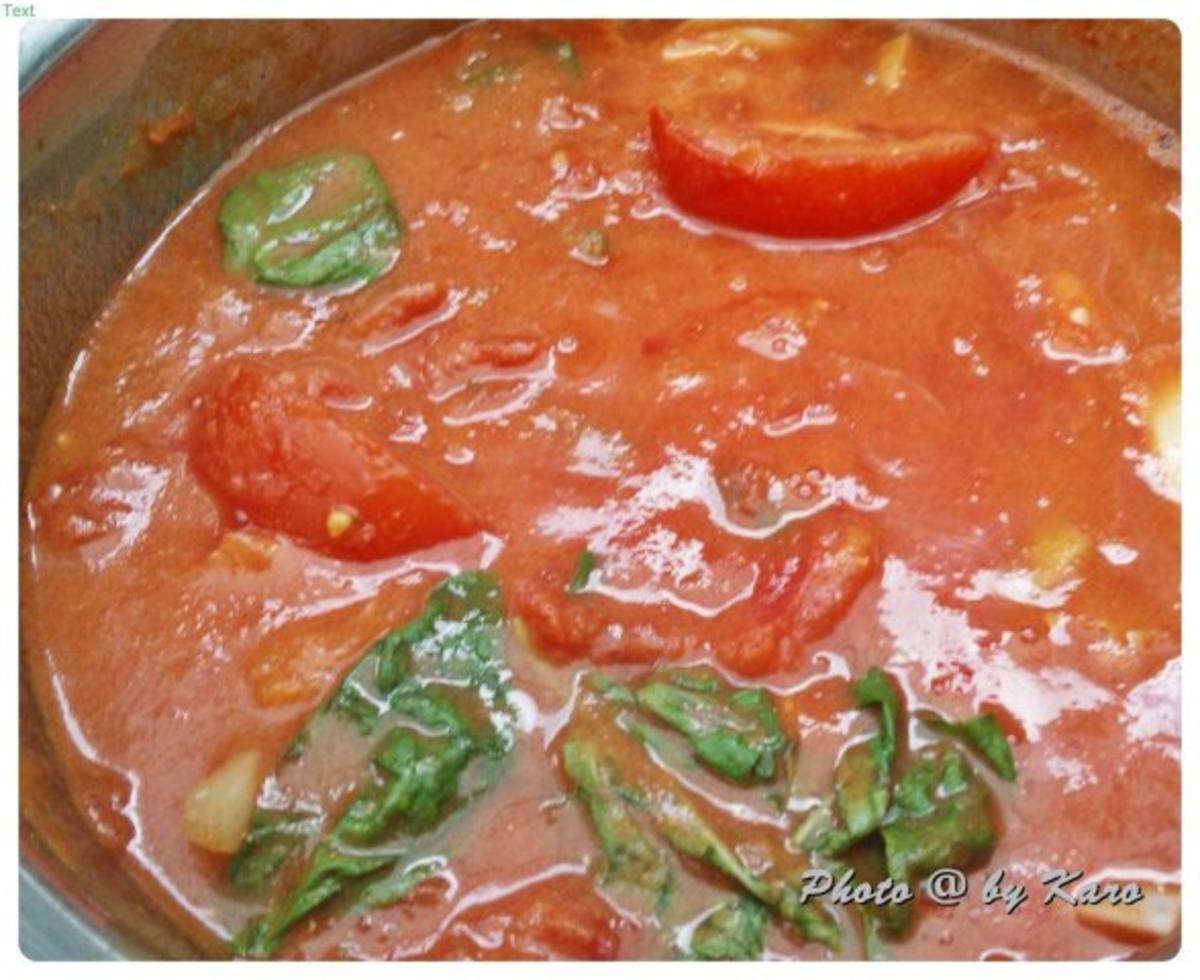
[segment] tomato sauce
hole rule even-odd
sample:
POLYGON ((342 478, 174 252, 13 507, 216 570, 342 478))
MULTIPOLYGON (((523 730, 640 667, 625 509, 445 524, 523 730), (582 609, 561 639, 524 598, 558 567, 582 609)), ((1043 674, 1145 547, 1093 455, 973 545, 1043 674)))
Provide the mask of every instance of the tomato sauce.
MULTIPOLYGON (((741 35, 712 25, 476 24, 400 58, 286 118, 238 154, 153 242, 84 339, 45 427, 27 493, 23 627, 32 676, 79 809, 193 939, 216 954, 260 906, 229 887, 226 858, 189 843, 183 828, 189 793, 233 753, 250 748, 273 760, 375 638, 417 615, 433 583, 459 569, 488 567, 504 590, 506 654, 519 707, 516 745, 502 775, 446 832, 447 867, 401 901, 357 915, 317 911, 287 935, 278 956, 662 958, 673 941, 596 882, 596 834, 564 777, 558 754, 586 669, 629 680, 660 664, 712 664, 734 683, 766 686, 799 753, 782 811, 745 788, 705 790, 715 826, 774 833, 831 790, 836 758, 849 738, 869 730, 850 685, 872 665, 888 671, 913 718, 926 709, 954 719, 991 710, 1011 740, 1020 778, 990 782, 1002 826, 993 853, 969 875, 974 894, 996 868, 1035 897, 1010 917, 998 905, 920 906, 910 935, 885 947, 893 958, 1102 957, 1146 948, 1089 927, 1066 905, 1041 906, 1038 876, 1060 866, 1104 878, 1177 886, 1180 857, 1179 175, 1169 132, 1045 69, 942 30, 877 23, 777 24, 741 35), (287 289, 255 284, 223 261, 219 213, 227 192, 253 174, 336 149, 372 160, 407 229, 393 264, 361 288, 287 289), (786 173, 846 173, 806 148, 832 138, 844 158, 882 134, 906 142, 916 177, 884 171, 893 207, 868 215, 806 200, 786 173), (649 121, 655 106, 681 126, 714 183, 694 202, 649 121), (967 133, 929 164, 928 133, 967 133), (779 178, 767 207, 754 181, 767 172, 779 178)), ((719 878, 686 862, 671 921, 689 922, 728 892, 719 878)), ((807 958, 835 955, 771 920, 767 956, 807 958)), ((844 957, 865 955, 859 928, 843 908, 844 957)))

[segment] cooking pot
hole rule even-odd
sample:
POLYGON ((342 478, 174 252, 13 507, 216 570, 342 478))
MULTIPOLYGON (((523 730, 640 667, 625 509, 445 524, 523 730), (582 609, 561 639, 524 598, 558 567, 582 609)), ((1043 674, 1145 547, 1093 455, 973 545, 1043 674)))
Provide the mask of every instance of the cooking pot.
MULTIPOLYGON (((30 23, 21 37, 20 170, 20 476, 23 487, 42 421, 79 338, 150 238, 236 147, 259 130, 322 92, 456 25, 450 21, 69 21, 30 23), (183 113, 185 135, 157 146, 145 137, 148 124, 183 113)), ((31 959, 178 958, 204 956, 123 873, 119 860, 96 840, 65 790, 51 744, 22 669, 20 689, 20 946, 31 959)), ((1168 21, 1092 21, 976 21, 952 23, 950 27, 1008 45, 1075 73, 1178 130, 1180 106, 1180 34, 1168 21)))

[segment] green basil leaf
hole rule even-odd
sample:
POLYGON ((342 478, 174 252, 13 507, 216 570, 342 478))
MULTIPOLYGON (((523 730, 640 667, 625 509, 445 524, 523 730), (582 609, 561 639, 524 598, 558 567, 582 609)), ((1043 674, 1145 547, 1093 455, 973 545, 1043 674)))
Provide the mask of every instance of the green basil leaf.
POLYGON ((567 592, 576 593, 583 591, 588 585, 592 575, 597 566, 597 559, 594 553, 585 548, 580 553, 573 573, 568 583, 567 592))
POLYGON ((301 288, 372 281, 394 264, 405 228, 373 163, 363 155, 349 152, 331 152, 303 158, 279 169, 262 171, 230 190, 218 214, 228 266, 266 285, 301 288))
POLYGON ((546 52, 563 68, 565 72, 573 78, 579 77, 581 70, 581 63, 577 51, 570 41, 548 38, 539 42, 539 47, 546 52))
POLYGON ((860 840, 878 828, 886 813, 891 799, 891 759, 881 736, 875 736, 867 741, 849 746, 839 759, 835 773, 835 799, 844 830, 844 843, 860 840))
POLYGON ((522 59, 508 59, 497 61, 484 58, 477 61, 472 61, 462 67, 458 73, 458 79, 462 84, 472 87, 489 87, 510 82, 518 78, 521 72, 522 59))

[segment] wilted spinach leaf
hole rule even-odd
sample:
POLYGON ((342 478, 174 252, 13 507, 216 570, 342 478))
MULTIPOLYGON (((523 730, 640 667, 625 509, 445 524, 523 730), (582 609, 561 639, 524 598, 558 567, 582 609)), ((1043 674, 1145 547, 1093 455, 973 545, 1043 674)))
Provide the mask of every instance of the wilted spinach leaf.
POLYGON ((572 739, 564 744, 562 751, 564 770, 587 807, 604 855, 603 881, 624 881, 642 888, 651 894, 655 908, 661 908, 669 898, 673 884, 673 874, 666 852, 647 827, 645 810, 648 804, 646 796, 634 788, 622 783, 613 763, 595 745, 580 739, 572 739))
POLYGON ((268 957, 290 929, 311 911, 336 897, 352 899, 360 906, 397 899, 430 873, 429 842, 422 839, 458 807, 490 785, 513 741, 513 714, 509 704, 507 672, 500 654, 501 607, 498 586, 487 573, 469 572, 445 580, 432 591, 421 616, 372 645, 281 758, 274 775, 277 780, 311 753, 346 738, 374 738, 365 774, 353 799, 326 831, 322 813, 279 812, 261 804, 250 833, 229 869, 236 886, 261 891, 291 861, 306 857, 299 880, 261 916, 248 923, 233 945, 238 955, 268 957), (418 858, 398 872, 399 861, 418 858))
POLYGON ((892 771, 897 752, 898 738, 899 701, 885 674, 873 667, 853 688, 859 707, 878 707, 880 714, 880 730, 867 740, 847 747, 838 761, 835 772, 835 799, 842 826, 822 836, 816 843, 816 850, 826 854, 837 854, 877 829, 885 816, 891 799, 892 771))
POLYGON ((759 903, 750 899, 740 897, 725 901, 709 912, 693 929, 684 954, 693 959, 713 961, 746 961, 761 959, 764 947, 764 934, 768 918, 766 909, 759 903))
POLYGON ((889 876, 896 881, 914 882, 922 876, 940 868, 969 868, 989 854, 995 843, 995 830, 992 814, 991 794, 962 754, 953 745, 942 743, 922 749, 896 784, 893 805, 881 829, 889 876))
POLYGON ((935 731, 960 739, 976 751, 998 775, 1008 782, 1016 781, 1017 775, 1016 763, 1008 739, 996 718, 990 713, 984 713, 959 723, 950 722, 938 719, 926 721, 935 731))
POLYGON ((635 692, 637 705, 683 735, 698 760, 722 776, 737 782, 770 781, 776 777, 779 757, 787 749, 788 739, 780 727, 769 693, 757 688, 735 688, 723 681, 715 672, 702 668, 666 670, 655 675, 635 692))

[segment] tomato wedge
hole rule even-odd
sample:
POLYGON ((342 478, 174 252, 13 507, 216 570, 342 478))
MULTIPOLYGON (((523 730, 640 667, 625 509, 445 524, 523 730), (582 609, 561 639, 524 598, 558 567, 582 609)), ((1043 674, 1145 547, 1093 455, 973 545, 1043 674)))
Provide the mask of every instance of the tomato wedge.
POLYGON ((801 663, 808 644, 827 636, 845 616, 876 570, 876 543, 867 528, 854 524, 832 526, 817 537, 798 576, 770 576, 777 583, 760 603, 760 612, 767 620, 757 627, 744 631, 718 650, 719 659, 729 668, 745 676, 757 676, 801 663))
POLYGON ((614 960, 620 949, 622 932, 632 927, 597 893, 590 879, 570 873, 534 882, 499 898, 470 905, 453 915, 428 949, 420 954, 423 959, 492 960, 614 960))
POLYGON ((287 534, 312 549, 338 558, 367 561, 390 557, 474 533, 480 526, 467 510, 437 485, 401 461, 392 445, 352 424, 346 416, 307 391, 295 376, 274 373, 246 364, 231 365, 199 398, 190 434, 190 460, 196 474, 221 501, 261 527, 287 534))
POLYGON ((699 216, 740 229, 791 238, 847 237, 880 231, 907 222, 949 201, 981 168, 991 151, 990 141, 980 133, 942 131, 913 136, 826 127, 723 126, 699 127, 684 123, 659 106, 650 113, 650 126, 660 174, 669 196, 684 209, 699 216))

